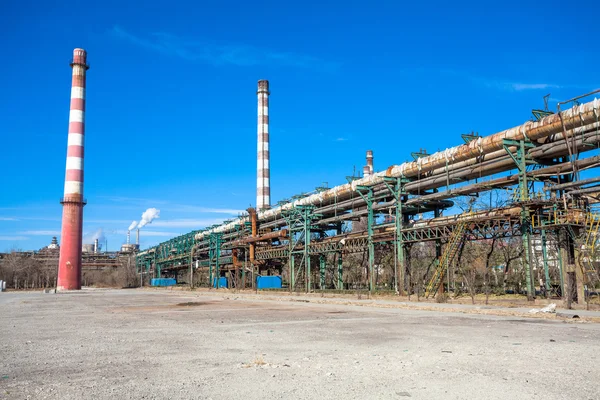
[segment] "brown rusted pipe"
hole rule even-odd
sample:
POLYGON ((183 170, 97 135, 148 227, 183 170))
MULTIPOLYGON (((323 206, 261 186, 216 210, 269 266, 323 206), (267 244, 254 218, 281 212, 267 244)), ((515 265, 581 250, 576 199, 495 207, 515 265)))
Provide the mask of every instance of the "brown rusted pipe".
POLYGON ((240 261, 238 259, 238 249, 232 249, 232 263, 235 267, 239 267, 242 265, 240 261))
MULTIPOLYGON (((283 211, 299 205, 324 205, 349 199, 356 191, 356 186, 374 186, 382 183, 385 177, 414 177, 427 174, 452 164, 474 159, 476 164, 479 156, 503 150, 503 139, 538 141, 559 133, 583 126, 595 123, 597 114, 600 110, 600 100, 595 100, 574 107, 559 114, 550 115, 536 122, 531 122, 484 137, 474 140, 468 144, 458 146, 420 158, 416 161, 389 167, 386 171, 376 173, 368 177, 356 180, 351 183, 337 186, 330 189, 269 210, 262 211, 257 219, 264 221, 277 220, 283 211)), ((210 231, 223 232, 228 232, 234 229, 235 223, 220 226, 210 231)), ((202 232, 197 235, 197 239, 202 239, 210 232, 202 232)))
POLYGON ((229 245, 233 247, 238 246, 242 246, 248 244, 252 244, 258 242, 287 237, 288 229, 282 229, 281 230, 270 232, 260 236, 250 236, 243 239, 236 240, 231 242, 229 245))
MULTIPOLYGON (((251 207, 247 209, 251 223, 251 232, 252 236, 257 236, 257 222, 258 224, 256 210, 251 207)), ((250 244, 249 252, 250 260, 251 264, 254 264, 255 260, 255 244, 251 243, 253 244, 250 244)))

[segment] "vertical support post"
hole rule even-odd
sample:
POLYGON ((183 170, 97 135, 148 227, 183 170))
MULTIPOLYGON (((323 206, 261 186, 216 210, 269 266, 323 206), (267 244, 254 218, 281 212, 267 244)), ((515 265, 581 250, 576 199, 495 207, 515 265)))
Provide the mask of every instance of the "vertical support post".
POLYGON ((550 293, 551 289, 549 271, 548 261, 547 246, 547 241, 546 230, 542 228, 541 230, 542 248, 543 263, 545 279, 545 286, 547 297, 550 297, 550 293))
POLYGON ((238 249, 236 248, 237 249, 232 249, 232 262, 234 267, 234 271, 232 275, 231 271, 229 271, 230 282, 229 283, 229 288, 235 287, 235 289, 239 289, 239 266, 238 253, 238 249), (235 285, 234 287, 234 283, 235 281, 235 285))
MULTIPOLYGON (((442 262, 442 244, 440 239, 436 239, 435 244, 435 249, 436 257, 438 265, 442 262)), ((444 291, 443 279, 440 279, 440 284, 438 288, 438 294, 443 295, 444 291)), ((440 211, 437 207, 434 210, 434 217, 439 219, 440 215, 440 211)), ((444 274, 449 275, 449 271, 448 269, 450 264, 449 259, 446 263, 446 270, 444 274)), ((450 246, 447 243, 446 246, 450 246)))
MULTIPOLYGON (((578 304, 583 304, 585 301, 584 270, 585 266, 581 263, 583 255, 581 249, 581 245, 574 240, 574 256, 575 272, 576 282, 577 298, 578 304)), ((577 238, 579 235, 579 229, 576 229, 575 233, 577 238)))
POLYGON ((219 280, 220 276, 220 266, 219 261, 220 255, 221 241, 222 233, 210 233, 209 236, 209 282, 210 287, 215 286, 218 290, 220 286, 219 280))
POLYGON ((194 247, 195 239, 196 238, 192 239, 192 246, 190 252, 190 289, 193 289, 193 261, 194 247))
POLYGON ((212 238, 209 234, 209 256, 208 260, 209 268, 209 281, 208 285, 209 289, 213 289, 213 262, 214 252, 212 242, 212 238))
POLYGON ((295 271, 294 258, 294 254, 290 252, 289 260, 290 274, 290 292, 293 292, 295 287, 295 271))
POLYGON ((531 231, 531 219, 529 207, 525 204, 529 199, 529 191, 526 165, 527 167, 527 157, 526 148, 533 147, 533 144, 524 140, 513 140, 503 139, 503 146, 505 150, 514 161, 519 171, 519 200, 521 203, 521 229, 524 254, 523 259, 525 266, 527 293, 527 297, 529 301, 533 301, 535 296, 535 289, 532 274, 531 262, 532 258, 531 231), (511 145, 517 148, 516 157, 510 150, 511 145))
POLYGON ((405 193, 404 186, 409 181, 402 176, 401 178, 384 177, 384 182, 389 191, 392 193, 396 201, 395 216, 395 231, 394 235, 395 267, 394 275, 395 287, 395 291, 400 295, 405 295, 404 281, 405 267, 404 244, 402 233, 404 218, 402 213, 403 203, 403 198, 405 193), (389 185, 393 183, 394 187, 389 185))
POLYGON ((569 271, 569 265, 568 234, 565 228, 562 228, 559 233, 559 258, 561 270, 561 286, 563 300, 567 309, 571 309, 572 297, 570 280, 569 271))
POLYGON ((326 258, 324 255, 320 255, 319 259, 320 261, 320 289, 323 290, 325 289, 325 282, 326 262, 326 258))
POLYGON ((216 284, 216 288, 219 289, 220 287, 220 269, 219 260, 220 256, 221 238, 221 233, 215 233, 215 249, 216 247, 215 253, 216 259, 215 266, 216 284))
POLYGON ((367 218, 368 251, 368 280, 369 294, 372 295, 375 289, 374 284, 374 253, 373 228, 374 223, 373 200, 373 192, 372 188, 364 186, 357 186, 357 190, 360 196, 364 199, 367 204, 368 215, 367 218))
POLYGON ((242 289, 245 289, 246 287, 246 278, 247 260, 247 249, 248 248, 244 249, 244 266, 242 270, 242 289))
POLYGON ((309 252, 311 229, 311 220, 310 216, 311 210, 306 206, 303 210, 304 234, 304 241, 303 256, 305 264, 306 282, 306 290, 309 294, 311 290, 311 260, 309 252))
POLYGON ((338 286, 338 290, 343 290, 343 263, 342 252, 338 252, 337 263, 337 270, 338 286))

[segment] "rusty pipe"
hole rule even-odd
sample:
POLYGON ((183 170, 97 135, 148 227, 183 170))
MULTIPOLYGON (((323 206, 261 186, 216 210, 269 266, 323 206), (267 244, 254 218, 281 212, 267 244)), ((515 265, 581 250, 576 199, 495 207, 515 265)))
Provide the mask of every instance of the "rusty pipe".
POLYGON ((241 239, 236 240, 229 243, 229 246, 234 247, 239 246, 243 246, 249 244, 253 244, 258 242, 287 237, 288 231, 287 229, 281 229, 281 230, 270 232, 260 236, 251 236, 241 239))
MULTIPOLYGON (((600 109, 600 101, 596 99, 594 101, 582 104, 557 114, 550 115, 535 122, 529 122, 473 141, 468 144, 458 146, 420 158, 416 161, 391 166, 385 171, 374 174, 366 178, 358 179, 349 184, 340 185, 325 191, 317 193, 284 205, 260 212, 258 219, 263 220, 273 220, 280 216, 283 210, 287 210, 299 205, 326 204, 336 201, 342 201, 350 198, 355 191, 357 186, 372 186, 382 183, 385 177, 413 177, 445 167, 448 162, 455 163, 477 158, 478 156, 503 149, 503 139, 536 141, 563 131, 563 124, 565 130, 569 130, 596 122, 596 116, 600 109)), ((197 238, 201 239, 211 232, 227 232, 234 229, 235 223, 221 225, 212 230, 199 233, 197 238)))
MULTIPOLYGON (((255 209, 251 207, 247 209, 251 223, 251 232, 252 236, 257 236, 257 213, 255 209)), ((250 246, 249 250, 250 260, 251 264, 254 265, 255 261, 255 245, 253 242, 250 246)))

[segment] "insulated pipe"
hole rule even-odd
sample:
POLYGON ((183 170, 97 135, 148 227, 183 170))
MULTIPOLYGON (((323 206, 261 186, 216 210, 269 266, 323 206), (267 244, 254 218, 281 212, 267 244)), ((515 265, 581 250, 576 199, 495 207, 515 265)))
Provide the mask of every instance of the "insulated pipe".
POLYGON ((576 186, 583 186, 587 184, 598 182, 600 181, 600 177, 596 177, 592 178, 561 184, 546 186, 544 186, 543 190, 546 191, 553 191, 576 186))
MULTIPOLYGON (((344 199, 356 190, 357 186, 371 186, 383 182, 384 177, 413 177, 425 172, 444 167, 447 162, 460 162, 484 154, 503 149, 503 139, 520 140, 527 139, 534 141, 562 131, 564 122, 565 129, 572 129, 579 126, 596 122, 596 116, 600 110, 600 102, 596 98, 594 101, 579 105, 563 112, 559 115, 555 114, 545 117, 539 121, 526 123, 471 142, 420 158, 416 161, 389 167, 386 171, 373 174, 367 178, 358 179, 348 184, 341 185, 320 193, 309 196, 270 210, 259 213, 259 219, 268 218, 280 214, 282 210, 286 210, 298 205, 304 205, 317 204, 321 201, 330 201, 335 198, 344 199)), ((227 229, 227 225, 223 225, 221 229, 227 229)))
POLYGON ((506 217, 512 217, 520 215, 521 209, 520 207, 509 207, 509 208, 486 210, 470 213, 464 213, 451 216, 433 218, 433 219, 424 220, 416 222, 406 229, 415 229, 440 225, 446 225, 452 223, 456 223, 464 221, 476 221, 482 219, 506 217))
MULTIPOLYGON (((446 185, 448 180, 450 180, 450 184, 455 183, 455 179, 466 180, 478 177, 508 170, 514 167, 514 162, 504 150, 502 150, 503 155, 495 158, 470 165, 456 170, 452 170, 447 173, 437 171, 436 175, 418 180, 414 182, 409 183, 405 186, 406 190, 411 191, 425 190, 446 185)), ((528 155, 535 159, 556 157, 566 155, 568 150, 566 144, 561 140, 558 142, 547 143, 531 150, 528 155)), ((596 128, 591 126, 584 130, 580 131, 579 135, 585 135, 574 140, 577 146, 581 147, 580 152, 591 149, 583 147, 584 143, 592 144, 600 142, 600 136, 595 133, 596 128), (590 134, 587 132, 594 132, 590 134)))
POLYGON ((269 114, 268 110, 269 104, 269 82, 266 80, 259 80, 257 93, 258 101, 258 120, 257 127, 258 137, 257 160, 257 194, 256 207, 258 211, 270 208, 270 167, 269 144, 269 114))
MULTIPOLYGON (((446 167, 436 169, 430 172, 429 177, 421 179, 423 184, 434 175, 445 176, 454 172, 465 171, 470 167, 478 167, 487 162, 498 159, 508 160, 509 156, 504 149, 483 155, 483 159, 474 158, 458 163, 449 164, 446 172, 446 167)), ((563 153, 568 156, 568 150, 563 138, 563 132, 554 135, 554 141, 542 144, 537 147, 530 150, 528 154, 533 158, 538 159, 547 159, 563 153)), ((567 131, 567 137, 580 135, 584 135, 591 132, 595 132, 600 126, 597 122, 567 131)), ((581 147, 581 138, 576 139, 577 147, 581 147)), ((509 147, 514 153, 514 147, 509 147)))
MULTIPOLYGON (((447 184, 449 179, 451 184, 456 183, 456 179, 467 180, 480 176, 486 176, 492 173, 508 170, 514 167, 514 162, 504 149, 485 155, 485 160, 479 163, 475 160, 469 160, 455 165, 463 166, 455 170, 449 167, 447 175, 444 170, 436 170, 437 175, 409 183, 404 187, 411 191, 426 190, 443 186, 447 184)), ((554 157, 567 154, 566 144, 560 141, 547 143, 530 150, 529 154, 534 158, 554 157)), ((595 123, 568 131, 568 135, 583 135, 575 141, 580 147, 583 142, 591 144, 600 142, 600 135, 595 133, 599 125, 595 123)), ((315 209, 315 213, 322 214, 336 209, 341 212, 346 209, 354 209, 364 206, 366 202, 361 198, 355 198, 315 209)), ((282 219, 277 219, 260 225, 266 228, 282 225, 282 219)), ((382 185, 375 185, 373 189, 380 188, 380 190, 375 190, 375 197, 385 194, 389 191, 382 185)), ((406 203, 415 203, 431 195, 427 195, 406 203)), ((562 131, 559 136, 562 140, 562 131)))
POLYGON ((578 194, 595 193, 600 192, 600 185, 595 185, 597 186, 594 186, 582 189, 574 190, 567 191, 568 194, 578 194))
POLYGON ((85 101, 86 73, 89 67, 86 61, 86 51, 77 47, 73 53, 73 58, 71 63, 72 73, 72 79, 68 139, 66 170, 63 199, 61 201, 63 208, 61 235, 61 242, 58 271, 57 290, 81 290, 82 237, 83 215, 83 209, 85 202, 83 195, 84 169, 84 141, 85 101))
MULTIPOLYGON (((337 186, 328 190, 318 193, 272 209, 260 212, 259 219, 263 220, 276 219, 283 211, 299 205, 319 204, 347 200, 355 191, 357 186, 373 186, 382 182, 385 177, 413 177, 445 167, 446 165, 473 159, 483 154, 491 153, 495 151, 503 150, 503 139, 521 140, 526 139, 534 141, 562 132, 564 122, 564 129, 569 130, 594 123, 600 110, 600 101, 596 100, 579 105, 558 114, 549 115, 536 122, 531 122, 478 139, 466 144, 458 146, 420 158, 416 161, 389 167, 386 171, 376 173, 368 177, 356 180, 351 183, 337 186)), ((222 232, 234 229, 235 223, 230 223, 219 226, 210 231, 199 233, 197 237, 201 238, 211 232, 222 232)))

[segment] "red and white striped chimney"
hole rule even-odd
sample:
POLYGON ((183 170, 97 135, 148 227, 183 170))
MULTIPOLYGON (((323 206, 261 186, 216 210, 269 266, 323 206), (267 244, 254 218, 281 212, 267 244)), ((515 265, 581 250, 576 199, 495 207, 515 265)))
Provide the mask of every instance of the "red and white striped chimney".
POLYGON ((266 80, 259 80, 257 93, 258 99, 258 122, 257 129, 258 133, 257 166, 257 197, 256 206, 258 210, 270 208, 270 167, 269 163, 270 159, 269 152, 269 114, 268 110, 269 104, 269 82, 266 80))
POLYGON ((86 61, 87 51, 78 48, 74 50, 72 64, 72 82, 66 167, 66 173, 64 189, 64 196, 61 202, 63 209, 61 240, 57 289, 62 290, 77 290, 81 288, 82 237, 83 209, 85 202, 83 195, 84 139, 84 129, 86 72, 89 67, 86 61))

